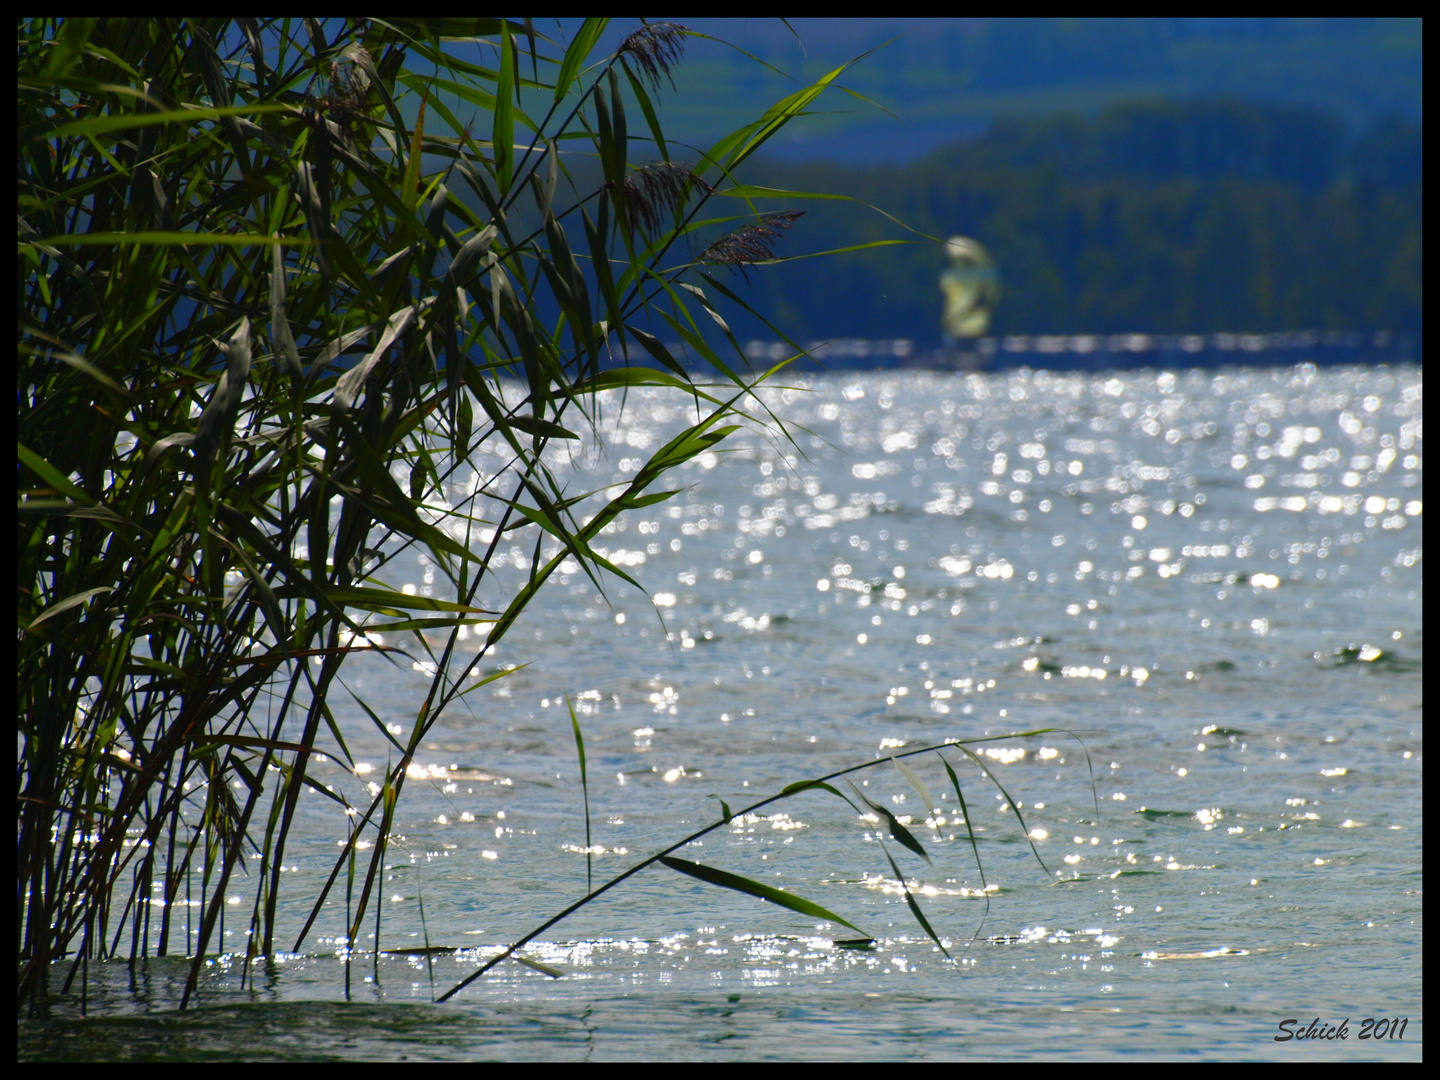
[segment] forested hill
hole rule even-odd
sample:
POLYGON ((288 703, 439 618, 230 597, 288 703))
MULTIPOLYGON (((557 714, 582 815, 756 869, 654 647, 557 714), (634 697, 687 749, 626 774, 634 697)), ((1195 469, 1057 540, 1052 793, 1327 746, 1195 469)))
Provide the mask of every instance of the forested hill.
MULTIPOLYGON (((975 141, 946 148, 908 166, 862 168, 754 161, 743 178, 752 183, 794 190, 843 193, 884 210, 925 234, 974 236, 990 249, 1000 269, 1003 294, 991 331, 998 334, 1185 333, 1387 329, 1416 334, 1422 332, 1422 125, 1398 118, 1375 121, 1352 137, 1340 118, 1307 108, 1220 101, 1120 105, 1092 118, 1004 119, 975 141)), ((751 275, 748 296, 798 339, 911 338, 923 349, 939 342, 941 248, 924 242, 766 267, 751 275)), ((852 204, 779 200, 764 207, 809 210, 785 238, 778 254, 793 255, 910 236, 884 217, 852 204)), ((757 324, 743 320, 736 332, 768 336, 757 324)))
MULTIPOLYGON (((854 59, 838 81, 857 94, 822 97, 804 123, 787 127, 766 149, 771 156, 786 160, 869 164, 882 160, 910 164, 960 137, 985 131, 1001 116, 1042 117, 1071 112, 1092 116, 1119 102, 1145 99, 1181 101, 1226 96, 1239 100, 1314 107, 1339 116, 1352 133, 1390 113, 1418 122, 1423 114, 1423 22, 1418 18, 1236 18, 1156 16, 1137 18, 904 17, 880 14, 856 19, 702 17, 677 20, 712 39, 692 38, 676 75, 679 93, 666 95, 667 115, 699 144, 733 130, 785 95, 854 59), (756 55, 774 68, 759 67, 746 54, 756 55)), ((629 23, 617 19, 611 29, 616 45, 629 23)))

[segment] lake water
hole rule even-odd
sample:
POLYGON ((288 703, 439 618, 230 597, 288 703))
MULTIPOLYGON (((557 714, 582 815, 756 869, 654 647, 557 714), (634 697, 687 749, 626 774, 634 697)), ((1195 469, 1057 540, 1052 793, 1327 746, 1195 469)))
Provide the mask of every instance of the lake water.
MULTIPOLYGON (((192 1010, 176 1013, 184 959, 90 966, 91 1019, 66 1006, 20 1025, 20 1057, 732 1059, 1214 1057, 1419 1059, 1422 1039, 1423 370, 1416 368, 1317 368, 962 375, 906 371, 807 378, 763 395, 795 440, 741 433, 676 474, 681 493, 600 538, 606 554, 648 590, 563 569, 482 669, 529 664, 465 696, 436 725, 401 799, 380 921, 383 947, 460 946, 437 957, 373 956, 374 936, 357 943, 347 1003, 341 892, 300 949, 242 976, 238 958, 212 962, 192 1010), (524 955, 565 971, 562 980, 505 962, 438 1007, 430 999, 586 891, 585 817, 566 695, 574 702, 587 746, 596 884, 664 846, 793 782, 873 760, 860 790, 907 821, 934 861, 928 866, 832 795, 812 790, 732 821, 679 854, 808 897, 875 936, 873 950, 835 947, 851 930, 653 866, 543 935, 524 955), (952 750, 984 869, 983 884, 952 787, 935 753, 909 758, 940 811, 932 813, 889 757, 910 748, 985 736, 982 759, 1010 797, 952 750), (1274 1040, 1290 1019, 1348 1025, 1345 1041, 1274 1040), (908 911, 907 886, 956 963, 946 959, 908 911), (1388 1018, 1384 1039, 1361 1039, 1365 1018, 1388 1018)), ((555 468, 575 492, 626 478, 691 415, 672 395, 607 399, 599 434, 555 468)), ((291 940, 346 831, 332 803, 307 799, 303 834, 287 851, 291 940)), ((404 739, 430 683, 423 664, 363 658, 346 680, 404 739)), ((352 752, 374 772, 321 774, 362 806, 390 748, 343 692, 334 698, 352 752)), ((225 948, 242 954, 253 892, 243 880, 226 916, 225 948)), ((528 569, 534 542, 507 549, 490 606, 528 569)), ((394 583, 434 588, 435 570, 411 552, 389 568, 394 583)), ((501 460, 481 453, 473 462, 488 477, 501 460)), ((457 475, 456 500, 472 490, 469 470, 457 475)))

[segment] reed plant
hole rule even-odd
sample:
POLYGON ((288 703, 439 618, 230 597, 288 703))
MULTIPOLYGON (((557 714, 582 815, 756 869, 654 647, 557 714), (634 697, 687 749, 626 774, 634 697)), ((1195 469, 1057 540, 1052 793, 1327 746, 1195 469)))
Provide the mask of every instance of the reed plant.
MULTIPOLYGON (((795 212, 760 209, 790 194, 739 183, 734 170, 837 79, 838 68, 685 163, 661 129, 659 99, 690 33, 675 24, 640 24, 612 51, 597 51, 607 20, 587 19, 567 43, 521 19, 358 19, 26 19, 18 26, 18 552, 17 989, 22 1006, 68 990, 92 959, 192 956, 186 1001, 221 936, 227 898, 244 893, 245 963, 300 945, 344 875, 349 942, 377 909, 388 838, 417 748, 461 694, 499 675, 485 660, 566 558, 596 581, 631 578, 591 545, 617 516, 671 497, 663 478, 746 423, 785 424, 743 408, 769 372, 750 372, 719 305, 745 305, 720 272, 768 262, 795 212), (396 734, 357 698, 394 753, 370 800, 353 804, 314 775, 325 759, 355 766, 332 701, 345 663, 361 653, 406 660, 434 673, 407 729, 396 734), (665 387, 692 403, 696 417, 618 490, 571 492, 551 468, 584 429, 598 426, 605 390, 665 387), (302 797, 330 801, 344 832, 339 854, 297 940, 277 941, 282 874, 302 797), (419 550, 437 571, 429 596, 387 585, 386 564, 419 550), (507 599, 493 572, 502 541, 534 548, 527 580, 507 599), (457 498, 455 476, 481 443, 505 447, 507 464, 457 498)), ((653 860, 732 889, 740 880, 666 853, 653 860)))

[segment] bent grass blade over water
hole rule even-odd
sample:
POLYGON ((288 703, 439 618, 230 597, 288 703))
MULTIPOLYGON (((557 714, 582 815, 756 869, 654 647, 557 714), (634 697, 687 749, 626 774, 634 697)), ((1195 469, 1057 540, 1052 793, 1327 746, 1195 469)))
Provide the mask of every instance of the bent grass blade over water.
MULTIPOLYGON (((809 916, 835 922, 865 934, 856 924, 802 897, 729 872, 675 857, 673 853, 740 817, 811 790, 827 791, 846 803, 862 820, 883 823, 890 834, 930 864, 931 859, 916 839, 884 807, 863 795, 848 777, 889 761, 899 767, 901 759, 935 752, 942 759, 964 809, 964 799, 957 776, 941 751, 951 748, 978 760, 969 747, 996 740, 992 738, 956 739, 903 752, 889 758, 861 763, 812 779, 794 782, 775 794, 732 813, 722 801, 722 817, 634 865, 557 913, 489 960, 438 999, 443 1004, 494 967, 516 955, 517 951, 557 924, 639 872, 657 863, 706 883, 747 894, 809 916), (869 814, 828 782, 844 777, 869 814)), ((953 960, 914 897, 897 863, 878 838, 917 924, 949 960, 953 960)), ((995 738, 1030 738, 1061 731, 1078 739, 1073 733, 1052 727, 1010 733, 995 738)), ((834 941, 837 947, 869 947, 877 940, 868 934, 860 939, 834 941)), ((964 814, 971 845, 983 883, 983 871, 968 812, 964 814)), ((981 765, 985 776, 1009 799, 991 773, 981 765)), ((989 886, 985 890, 987 916, 989 909, 989 886)))

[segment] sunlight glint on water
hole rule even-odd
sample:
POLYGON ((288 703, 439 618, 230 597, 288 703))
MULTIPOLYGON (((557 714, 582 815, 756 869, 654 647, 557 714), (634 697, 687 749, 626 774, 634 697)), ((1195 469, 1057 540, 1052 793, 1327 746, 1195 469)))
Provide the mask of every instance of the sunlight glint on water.
MULTIPOLYGON (((764 395, 796 442, 740 436, 677 473, 681 494, 609 529, 596 548, 650 591, 606 580, 606 598, 569 562, 482 670, 531 665, 468 695, 433 730, 402 797, 381 922, 387 948, 423 947, 420 896, 430 943, 467 950, 432 958, 439 992, 585 890, 585 831, 566 695, 585 729, 597 883, 694 828, 796 780, 949 737, 997 736, 983 760, 1019 803, 1011 807, 973 766, 961 774, 989 885, 990 917, 954 793, 934 757, 910 759, 939 804, 928 808, 891 764, 868 771, 865 791, 917 830, 935 865, 889 847, 960 969, 951 968, 915 923, 873 831, 835 798, 814 792, 736 819, 685 856, 806 895, 881 939, 872 952, 835 948, 847 931, 654 867, 559 927, 525 955, 568 972, 562 982, 504 964, 438 1012, 365 1009, 429 1000, 431 970, 419 955, 355 961, 351 1007, 307 1011, 302 1001, 343 999, 343 894, 305 948, 242 992, 234 961, 213 964, 195 1037, 242 1045, 245 1025, 284 1022, 246 1003, 277 1001, 314 1034, 292 1054, 397 1055, 365 1040, 392 1021, 412 1056, 850 1057, 1273 1053, 1275 1025, 1285 1017, 1410 1016, 1405 1041, 1348 1045, 1347 1052, 1417 1057, 1420 1040, 1423 508, 1421 370, 1299 368, 1099 375, 884 373, 804 379, 764 395), (1085 749, 1060 731, 1023 741, 1001 735, 1040 726, 1072 729, 1089 749, 1101 814, 1095 821, 1085 749), (1031 856, 1016 809, 1052 876, 1031 856)), ((576 492, 625 481, 690 415, 676 398, 637 392, 605 400, 598 443, 587 438, 556 474, 576 492)), ((412 670, 366 659, 346 679, 396 732, 407 732, 430 681, 420 652, 412 670)), ((384 771, 388 747, 348 699, 335 699, 360 776, 328 763, 316 775, 357 801, 384 771)), ((134 998, 123 975, 91 974, 91 990, 119 1011, 173 1008, 184 975, 179 962, 152 962, 134 998)), ((327 874, 345 823, 320 799, 304 801, 308 839, 286 851, 300 879, 327 874)), ((530 569, 534 543, 504 543, 489 607, 499 607, 530 569)), ((394 584, 446 596, 429 560, 408 553, 384 571, 394 584)), ((456 474, 448 496, 458 506, 501 466, 484 452, 456 474)), ((242 951, 247 894, 225 931, 227 947, 242 951)), ((288 916, 299 926, 305 890, 292 880, 288 916)), ((139 1023, 106 1036, 146 1041, 139 1023)))

